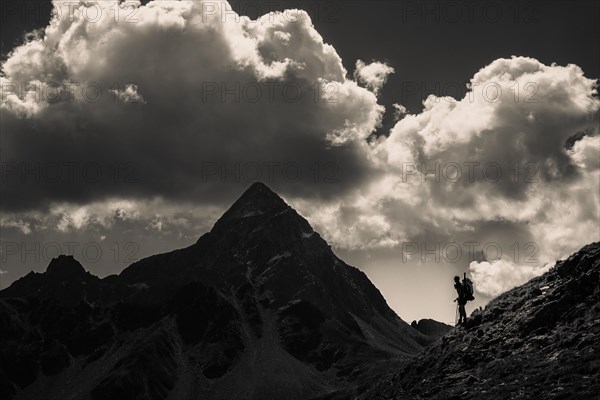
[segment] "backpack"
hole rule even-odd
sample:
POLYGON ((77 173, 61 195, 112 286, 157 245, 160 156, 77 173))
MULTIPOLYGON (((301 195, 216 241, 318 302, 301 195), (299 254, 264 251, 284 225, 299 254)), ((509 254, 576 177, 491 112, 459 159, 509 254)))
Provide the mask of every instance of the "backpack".
POLYGON ((474 300, 474 288, 473 283, 470 279, 466 277, 466 273, 464 274, 463 285, 463 290, 465 297, 467 301, 470 301, 474 300))

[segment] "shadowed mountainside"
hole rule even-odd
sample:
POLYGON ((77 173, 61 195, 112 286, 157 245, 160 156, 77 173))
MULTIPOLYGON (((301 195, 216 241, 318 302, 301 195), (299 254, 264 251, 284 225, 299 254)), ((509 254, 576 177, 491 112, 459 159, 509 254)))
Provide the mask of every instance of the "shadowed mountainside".
POLYGON ((9 399, 88 399, 92 400, 133 399, 309 399, 330 394, 354 385, 376 365, 392 359, 407 360, 433 340, 404 322, 389 308, 381 294, 362 272, 338 259, 328 245, 299 214, 262 183, 251 186, 215 224, 213 228, 190 247, 149 257, 133 264, 119 274, 100 279, 90 274, 70 255, 53 259, 45 273, 30 273, 0 292, 0 319, 3 328, 0 334, 0 396, 9 399))
POLYGON ((414 359, 396 364, 397 368, 382 369, 378 375, 377 384, 337 395, 335 399, 501 399, 597 399, 600 392, 600 272, 600 243, 592 243, 563 261, 559 261, 549 272, 503 294, 489 303, 483 311, 472 314, 467 325, 451 331, 414 359))

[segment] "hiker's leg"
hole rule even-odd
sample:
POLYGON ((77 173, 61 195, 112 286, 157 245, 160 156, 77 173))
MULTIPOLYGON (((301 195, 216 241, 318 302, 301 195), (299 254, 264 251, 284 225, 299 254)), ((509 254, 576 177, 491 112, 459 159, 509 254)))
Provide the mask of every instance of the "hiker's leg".
POLYGON ((459 307, 457 303, 456 307, 455 318, 455 325, 459 325, 460 323, 459 311, 458 307, 459 307))
POLYGON ((459 311, 460 315, 459 320, 463 322, 466 322, 467 318, 466 314, 465 307, 464 305, 459 305, 459 311))

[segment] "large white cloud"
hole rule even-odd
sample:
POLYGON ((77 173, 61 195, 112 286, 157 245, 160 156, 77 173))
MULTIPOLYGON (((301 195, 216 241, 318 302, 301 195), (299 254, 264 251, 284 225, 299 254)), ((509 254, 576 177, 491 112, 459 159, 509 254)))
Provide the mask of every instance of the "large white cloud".
POLYGON ((502 259, 493 262, 471 262, 469 270, 475 283, 475 288, 476 292, 489 297, 495 297, 510 289, 520 285, 541 274, 549 270, 549 266, 541 267, 537 267, 525 265, 517 265, 508 260, 502 259))
POLYGON ((41 34, 14 50, 2 65, 3 160, 45 164, 66 158, 73 162, 90 160, 109 165, 114 161, 136 163, 140 177, 136 185, 118 185, 102 181, 93 185, 73 185, 39 182, 32 184, 8 180, 5 186, 3 207, 25 209, 59 201, 87 202, 102 197, 139 197, 156 196, 214 201, 216 191, 239 192, 257 173, 254 169, 245 176, 239 172, 227 173, 238 166, 261 165, 259 177, 268 181, 269 165, 278 165, 277 185, 285 191, 292 180, 296 194, 332 196, 362 181, 369 175, 365 139, 379 126, 384 108, 378 104, 375 95, 349 78, 335 49, 324 42, 305 11, 270 13, 254 21, 236 14, 223 2, 184 1, 156 1, 134 7, 133 23, 122 20, 133 11, 124 11, 116 19, 114 2, 80 3, 54 1, 56 18, 41 34), (219 171, 205 180, 204 163, 220 162, 219 171), (314 171, 331 164, 336 176, 325 176, 314 171), (281 168, 291 163, 294 171, 284 174, 281 168), (333 179, 339 184, 335 188, 329 183, 333 179))
MULTIPOLYGON (((419 252, 439 246, 442 261, 445 249, 457 242, 465 257, 455 263, 457 268, 468 266, 473 259, 467 258, 470 242, 477 242, 479 251, 489 250, 493 260, 500 255, 502 259, 472 266, 475 281, 486 295, 494 295, 544 271, 545 267, 592 241, 600 240, 598 228, 600 199, 598 110, 600 106, 594 80, 586 78, 578 66, 545 65, 534 59, 523 57, 494 60, 473 76, 469 90, 462 99, 428 96, 421 113, 406 116, 399 120, 388 136, 371 143, 371 160, 381 171, 370 183, 338 203, 313 209, 308 204, 304 207, 315 221, 322 221, 320 228, 341 247, 393 247, 397 249, 407 243, 419 245, 419 252), (587 133, 569 148, 566 140, 581 132, 587 133)), ((437 262, 430 255, 428 262, 437 262)))

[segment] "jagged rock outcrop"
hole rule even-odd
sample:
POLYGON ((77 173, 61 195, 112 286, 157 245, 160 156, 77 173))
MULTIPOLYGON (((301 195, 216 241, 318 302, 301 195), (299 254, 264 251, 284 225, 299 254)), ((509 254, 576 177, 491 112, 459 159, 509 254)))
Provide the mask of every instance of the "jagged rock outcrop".
POLYGON ((453 327, 449 325, 430 319, 420 319, 422 320, 412 322, 410 326, 417 330, 423 334, 432 337, 437 338, 442 336, 449 332, 453 327))

